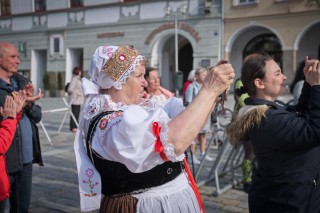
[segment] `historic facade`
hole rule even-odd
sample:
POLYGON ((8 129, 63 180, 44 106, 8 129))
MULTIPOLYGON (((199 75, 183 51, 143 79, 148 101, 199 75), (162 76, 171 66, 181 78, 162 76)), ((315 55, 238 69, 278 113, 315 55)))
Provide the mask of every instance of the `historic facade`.
POLYGON ((21 72, 29 76, 36 86, 52 90, 61 89, 63 85, 71 79, 72 67, 77 66, 83 67, 83 71, 88 71, 92 54, 97 46, 104 45, 118 45, 123 44, 132 45, 146 57, 151 65, 159 68, 163 86, 173 91, 176 89, 175 79, 181 79, 181 70, 185 80, 190 70, 200 66, 213 66, 220 58, 222 36, 221 1, 187 0, 182 1, 148 0, 59 0, 52 1, 46 0, 1 0, 1 2, 10 2, 8 10, 5 14, 1 7, 2 13, 0 17, 0 41, 7 41, 16 44, 21 53, 21 72), (179 51, 175 55, 175 49, 179 51))
POLYGON ((234 0, 232 1, 224 1, 223 9, 224 29, 224 57, 231 61, 236 71, 237 76, 240 76, 242 61, 245 56, 253 52, 264 50, 271 54, 278 61, 282 68, 284 73, 288 78, 287 82, 290 83, 292 81, 298 63, 302 61, 307 54, 313 58, 320 58, 320 1, 314 0, 272 0, 266 1, 260 0, 246 0, 238 1, 234 0))
POLYGON ((159 67, 163 86, 173 91, 182 86, 176 80, 181 78, 181 70, 185 81, 190 70, 201 66, 208 67, 213 66, 220 58, 226 58, 234 67, 239 77, 243 58, 250 53, 263 50, 272 54, 281 65, 288 78, 288 83, 292 80, 297 64, 307 55, 314 57, 319 57, 320 47, 320 10, 319 1, 313 0, 272 0, 268 1, 256 0, 107 0, 0 0, 0 41, 6 41, 14 43, 19 49, 21 56, 20 72, 29 77, 37 87, 44 88, 51 91, 51 95, 55 97, 57 90, 62 90, 66 82, 70 81, 73 67, 78 66, 82 67, 84 71, 88 71, 92 54, 97 46, 104 45, 116 45, 125 44, 133 46, 145 55, 151 66, 159 67))

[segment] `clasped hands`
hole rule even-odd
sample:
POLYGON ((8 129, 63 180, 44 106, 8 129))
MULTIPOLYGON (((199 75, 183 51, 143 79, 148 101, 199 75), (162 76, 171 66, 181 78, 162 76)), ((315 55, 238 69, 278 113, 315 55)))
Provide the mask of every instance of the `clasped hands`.
POLYGON ((5 118, 12 118, 16 117, 17 113, 19 113, 24 107, 29 106, 34 102, 38 100, 43 97, 43 94, 41 88, 39 88, 38 93, 39 94, 34 95, 34 87, 32 83, 29 83, 21 90, 17 92, 12 93, 13 97, 11 96, 6 96, 5 100, 4 107, 0 107, 0 114, 5 118))
POLYGON ((10 96, 6 96, 5 100, 4 107, 0 107, 0 113, 3 118, 15 118, 16 116, 22 109, 25 104, 26 99, 26 95, 24 91, 19 91, 21 92, 16 92, 14 93, 14 97, 10 96))

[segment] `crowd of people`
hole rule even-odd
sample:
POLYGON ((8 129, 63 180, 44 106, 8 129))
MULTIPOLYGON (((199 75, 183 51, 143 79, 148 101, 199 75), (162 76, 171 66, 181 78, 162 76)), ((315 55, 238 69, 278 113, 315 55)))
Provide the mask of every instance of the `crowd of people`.
MULTIPOLYGON (((190 171, 189 164, 199 164, 205 157, 209 162, 214 160, 205 154, 207 140, 206 135, 210 130, 210 117, 220 96, 233 85, 235 102, 232 120, 227 129, 230 142, 235 146, 244 145, 245 154, 242 166, 244 189, 249 195, 249 212, 320 212, 320 192, 319 185, 320 169, 318 165, 320 132, 320 65, 318 60, 307 57, 296 72, 297 76, 292 83, 291 92, 296 91, 298 97, 290 105, 277 100, 286 90, 286 77, 279 66, 268 53, 253 53, 244 59, 240 78, 234 81, 235 74, 231 64, 223 60, 213 67, 208 69, 201 67, 191 70, 183 89, 183 99, 174 96, 172 92, 162 87, 160 73, 157 68, 147 66, 145 59, 138 50, 125 45, 115 46, 106 45, 97 47, 92 57, 89 72, 90 79, 82 78, 82 70, 79 66, 72 69, 73 77, 67 90, 73 114, 70 119, 70 131, 76 133, 74 144, 78 174, 81 210, 88 211, 97 209, 101 212, 148 212, 151 208, 161 212, 206 212, 195 181, 190 171), (195 150, 197 140, 199 141, 200 155, 196 159, 195 150), (187 159, 186 150, 191 147, 192 158, 187 159)), ((35 103, 43 96, 40 88, 36 94, 32 82, 17 73, 20 62, 18 51, 12 43, 0 42, 0 171, 0 213, 5 212, 7 200, 10 202, 10 212, 29 212, 32 187, 32 167, 35 162, 43 167, 37 123, 42 119, 41 107, 35 103)))
POLYGON ((286 77, 277 63, 267 54, 256 54, 248 55, 244 63, 241 72, 241 78, 243 85, 239 90, 243 93, 247 93, 250 97, 245 100, 245 105, 240 110, 236 120, 229 125, 228 134, 232 143, 236 144, 242 141, 250 141, 255 155, 253 166, 252 180, 249 192, 249 212, 320 212, 320 190, 318 186, 320 174, 319 158, 320 146, 320 71, 319 60, 310 59, 306 57, 303 72, 305 76, 305 82, 297 105, 288 105, 277 100, 286 90, 286 77))

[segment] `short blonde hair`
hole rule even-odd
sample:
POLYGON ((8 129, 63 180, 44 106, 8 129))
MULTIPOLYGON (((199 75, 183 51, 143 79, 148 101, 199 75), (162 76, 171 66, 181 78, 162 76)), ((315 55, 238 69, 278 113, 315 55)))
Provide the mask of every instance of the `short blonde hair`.
POLYGON ((195 75, 199 75, 204 72, 207 72, 208 70, 206 68, 202 67, 198 68, 197 68, 195 72, 195 75))

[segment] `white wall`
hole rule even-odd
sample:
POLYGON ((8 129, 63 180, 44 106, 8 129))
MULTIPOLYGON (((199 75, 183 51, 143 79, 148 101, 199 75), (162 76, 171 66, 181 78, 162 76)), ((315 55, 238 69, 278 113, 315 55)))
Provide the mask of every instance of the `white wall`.
POLYGON ((32 12, 33 8, 32 10, 32 1, 34 0, 11 0, 11 12, 14 16, 14 14, 29 13, 32 12))
MULTIPOLYGON (((47 0, 46 3, 47 10, 49 11, 51 10, 64 9, 69 7, 69 3, 68 5, 69 0, 47 0)), ((18 1, 20 0, 16 0, 18 1)))
POLYGON ((118 7, 110 7, 112 8, 93 9, 89 9, 85 11, 85 21, 84 21, 86 25, 94 24, 111 23, 118 22, 120 18, 120 8, 118 7))
POLYGON ((12 19, 12 30, 15 31, 24 30, 28 30, 32 29, 33 25, 32 21, 32 17, 28 16, 29 17, 16 17, 12 19))

